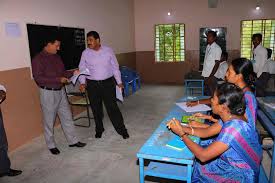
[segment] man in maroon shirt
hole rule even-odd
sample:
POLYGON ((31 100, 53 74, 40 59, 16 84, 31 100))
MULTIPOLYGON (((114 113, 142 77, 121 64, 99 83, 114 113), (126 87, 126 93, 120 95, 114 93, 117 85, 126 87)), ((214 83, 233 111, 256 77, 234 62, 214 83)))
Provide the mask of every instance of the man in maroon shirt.
POLYGON ((71 111, 67 99, 63 86, 64 85, 69 83, 69 77, 79 72, 78 70, 72 71, 66 71, 63 63, 60 56, 56 53, 60 48, 60 40, 55 36, 49 36, 46 40, 44 45, 44 49, 33 58, 32 62, 32 66, 33 76, 35 81, 40 88, 40 98, 41 106, 43 113, 44 133, 46 142, 49 149, 52 154, 59 154, 60 152, 56 146, 54 138, 54 124, 56 117, 56 113, 59 116, 61 124, 63 130, 70 147, 84 147, 86 144, 78 141, 75 131, 71 111))

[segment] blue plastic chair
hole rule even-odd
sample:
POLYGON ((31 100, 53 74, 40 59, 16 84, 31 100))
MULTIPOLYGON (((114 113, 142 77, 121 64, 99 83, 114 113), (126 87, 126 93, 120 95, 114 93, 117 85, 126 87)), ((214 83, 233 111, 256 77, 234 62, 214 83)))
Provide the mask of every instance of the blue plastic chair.
POLYGON ((129 96, 130 95, 129 90, 129 85, 133 86, 132 87, 132 92, 133 94, 136 90, 136 81, 131 78, 127 76, 123 76, 122 79, 122 80, 124 87, 124 94, 125 96, 129 96))
POLYGON ((136 81, 138 88, 139 90, 141 87, 141 83, 139 74, 135 71, 133 71, 134 73, 134 78, 136 81))
POLYGON ((133 72, 127 67, 125 66, 124 66, 120 67, 122 81, 124 86, 124 94, 125 96, 129 96, 130 95, 129 91, 129 87, 131 84, 132 88, 132 92, 133 94, 136 90, 136 80, 135 80, 133 72))

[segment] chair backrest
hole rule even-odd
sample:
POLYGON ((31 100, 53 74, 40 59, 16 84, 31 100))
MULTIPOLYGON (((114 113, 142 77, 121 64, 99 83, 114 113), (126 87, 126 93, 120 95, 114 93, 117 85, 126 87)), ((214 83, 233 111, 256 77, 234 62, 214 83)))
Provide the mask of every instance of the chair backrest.
POLYGON ((134 70, 130 68, 129 68, 126 66, 120 66, 120 70, 122 79, 124 81, 131 81, 137 78, 138 77, 139 77, 138 73, 134 70))

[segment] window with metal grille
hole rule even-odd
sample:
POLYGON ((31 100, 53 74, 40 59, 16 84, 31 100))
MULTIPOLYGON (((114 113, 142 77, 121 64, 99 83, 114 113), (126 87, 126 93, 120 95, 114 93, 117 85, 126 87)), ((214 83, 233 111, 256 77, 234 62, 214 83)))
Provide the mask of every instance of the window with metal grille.
POLYGON ((184 37, 185 31, 185 25, 183 24, 158 24, 160 25, 155 25, 155 58, 156 62, 177 62, 184 61, 185 59, 185 35, 184 37))
POLYGON ((244 58, 252 59, 253 55, 252 52, 253 48, 252 39, 252 35, 256 33, 261 33, 263 37, 262 42, 262 44, 264 47, 272 49, 273 55, 272 53, 272 57, 274 60, 275 40, 275 19, 271 20, 246 20, 241 22, 241 57, 246 57, 244 58))

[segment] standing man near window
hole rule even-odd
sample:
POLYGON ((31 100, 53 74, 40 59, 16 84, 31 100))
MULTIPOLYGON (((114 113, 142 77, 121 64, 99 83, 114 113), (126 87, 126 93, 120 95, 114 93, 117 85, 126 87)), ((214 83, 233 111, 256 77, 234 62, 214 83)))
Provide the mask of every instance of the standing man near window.
POLYGON ((210 30, 210 31, 207 32, 207 45, 205 53, 204 62, 203 66, 202 75, 204 77, 205 83, 205 95, 213 96, 215 89, 215 85, 211 81, 209 78, 210 75, 213 69, 216 62, 219 62, 221 57, 222 51, 219 45, 215 42, 217 37, 217 35, 215 31, 210 30))
POLYGON ((80 73, 77 69, 74 72, 65 70, 64 65, 60 57, 57 53, 58 50, 60 50, 60 41, 55 35, 51 35, 47 37, 44 45, 44 49, 37 55, 36 55, 32 61, 32 65, 33 77, 37 84, 40 89, 40 98, 41 106, 43 114, 44 132, 46 142, 49 149, 52 154, 56 155, 60 153, 60 152, 56 145, 54 138, 54 124, 57 114, 59 116, 62 128, 70 147, 84 147, 86 144, 78 141, 78 139, 76 136, 75 128, 73 122, 72 115, 63 86, 64 85, 69 83, 69 78, 74 74, 80 73))
MULTIPOLYGON (((7 176, 16 176, 21 174, 23 172, 20 170, 15 170, 10 168, 11 164, 10 160, 8 156, 8 143, 4 127, 3 119, 1 109, 0 110, 0 177, 7 176)), ((6 96, 6 90, 4 86, 0 85, 0 104, 5 100, 6 96)))
POLYGON ((267 60, 268 56, 267 49, 262 46, 262 34, 256 33, 258 34, 253 34, 252 38, 252 42, 254 47, 253 52, 253 67, 254 71, 257 75, 257 79, 255 83, 256 87, 256 95, 257 97, 261 97, 265 96, 265 91, 266 85, 269 79, 269 74, 267 71, 267 60))
POLYGON ((81 76, 80 79, 81 84, 80 89, 83 93, 87 89, 88 94, 90 103, 94 117, 96 129, 94 130, 96 131, 95 138, 101 138, 104 128, 102 120, 103 118, 103 103, 104 103, 109 117, 116 131, 125 139, 129 138, 129 135, 125 126, 124 123, 123 117, 117 105, 116 100, 116 83, 121 90, 123 86, 121 79, 121 74, 119 70, 119 66, 116 58, 114 53, 112 49, 106 46, 101 45, 100 40, 99 34, 95 31, 90 31, 87 35, 87 40, 88 48, 83 51, 79 67, 80 70, 88 69, 90 73, 90 76, 81 76))

